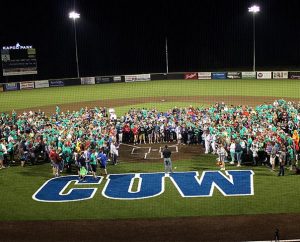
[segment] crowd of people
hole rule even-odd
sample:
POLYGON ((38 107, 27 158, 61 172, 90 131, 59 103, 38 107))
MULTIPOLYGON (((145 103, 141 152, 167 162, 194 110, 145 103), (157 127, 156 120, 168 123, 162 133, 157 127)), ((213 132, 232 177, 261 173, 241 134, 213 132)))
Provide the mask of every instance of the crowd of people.
POLYGON ((223 171, 227 160, 230 165, 240 166, 244 163, 250 163, 254 165, 269 165, 272 172, 278 164, 282 175, 282 167, 288 165, 290 169, 296 169, 299 151, 300 111, 300 103, 277 100, 271 104, 264 104, 254 107, 242 105, 235 106, 218 103, 208 107, 196 107, 191 106, 184 108, 175 107, 162 113, 156 109, 132 108, 118 119, 113 110, 103 107, 83 108, 78 111, 72 111, 62 112, 57 105, 55 113, 49 116, 40 111, 17 114, 14 110, 11 114, 2 113, 0 119, 0 169, 9 166, 18 159, 23 167, 27 163, 35 163, 39 160, 51 162, 54 176, 58 176, 65 169, 70 172, 73 166, 77 167, 78 175, 83 179, 89 172, 96 177, 98 163, 106 175, 106 166, 109 161, 114 165, 118 164, 119 148, 119 143, 145 144, 174 142, 180 145, 191 145, 198 144, 203 145, 206 154, 211 153, 218 155, 218 159, 223 171))

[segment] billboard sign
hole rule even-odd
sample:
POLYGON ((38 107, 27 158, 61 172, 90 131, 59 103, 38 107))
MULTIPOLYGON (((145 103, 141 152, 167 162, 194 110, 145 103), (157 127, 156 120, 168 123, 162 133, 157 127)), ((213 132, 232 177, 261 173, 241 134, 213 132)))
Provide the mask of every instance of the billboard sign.
POLYGON ((271 79, 272 77, 272 72, 257 72, 257 79, 271 79))
POLYGON ((242 79, 256 79, 256 72, 242 72, 242 79))
POLYGON ((49 87, 63 87, 64 86, 64 82, 61 80, 49 80, 49 87))
POLYGON ((187 79, 185 80, 190 79, 198 79, 198 73, 197 72, 194 72, 190 73, 185 73, 184 75, 184 79, 187 79))
POLYGON ((82 77, 81 80, 81 85, 94 85, 95 83, 95 77, 82 77))
POLYGON ((35 88, 48 88, 49 87, 49 83, 48 80, 42 80, 40 81, 35 81, 35 88))
POLYGON ((198 72, 198 79, 211 79, 211 72, 198 72))
POLYGON ((300 72, 289 72, 288 75, 289 79, 300 79, 300 72))
POLYGON ((241 79, 242 77, 242 73, 240 72, 228 72, 227 74, 227 78, 230 79, 241 79))
POLYGON ((227 76, 225 72, 216 72, 211 74, 212 79, 226 79, 226 75, 227 76))
POLYGON ((25 90, 28 89, 26 90, 33 89, 34 89, 34 82, 30 81, 25 81, 27 82, 20 82, 20 88, 21 90, 25 90))
POLYGON ((13 91, 20 90, 20 87, 19 83, 7 83, 2 87, 4 87, 4 91, 13 91))

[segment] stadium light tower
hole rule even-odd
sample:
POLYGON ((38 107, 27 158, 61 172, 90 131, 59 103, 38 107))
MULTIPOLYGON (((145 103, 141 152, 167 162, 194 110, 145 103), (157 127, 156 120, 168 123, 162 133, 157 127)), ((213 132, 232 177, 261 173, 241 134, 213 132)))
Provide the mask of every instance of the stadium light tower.
POLYGON ((255 18, 256 12, 257 14, 260 10, 260 7, 256 5, 254 5, 248 8, 248 12, 252 13, 253 17, 253 72, 255 72, 255 66, 256 62, 255 57, 255 18))
POLYGON ((76 24, 76 19, 79 19, 80 18, 80 14, 74 11, 73 11, 69 13, 69 18, 72 19, 73 19, 74 32, 75 44, 76 57, 77 73, 77 78, 81 77, 80 76, 79 67, 78 58, 77 41, 76 24))

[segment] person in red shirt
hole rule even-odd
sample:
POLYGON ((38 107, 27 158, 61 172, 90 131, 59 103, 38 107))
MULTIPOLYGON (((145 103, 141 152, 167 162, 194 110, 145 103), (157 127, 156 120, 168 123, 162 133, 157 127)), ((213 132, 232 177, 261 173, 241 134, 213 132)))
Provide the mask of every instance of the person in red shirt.
POLYGON ((49 155, 49 156, 51 163, 53 171, 53 175, 56 177, 60 176, 59 175, 60 169, 59 170, 61 160, 62 160, 61 158, 56 151, 56 149, 55 148, 51 148, 49 155))

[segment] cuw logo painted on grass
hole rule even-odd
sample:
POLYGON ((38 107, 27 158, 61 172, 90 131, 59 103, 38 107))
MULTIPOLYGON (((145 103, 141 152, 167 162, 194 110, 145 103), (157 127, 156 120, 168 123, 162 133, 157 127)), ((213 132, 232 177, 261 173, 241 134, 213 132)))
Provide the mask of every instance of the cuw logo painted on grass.
POLYGON ((44 202, 65 202, 85 200, 93 198, 98 188, 86 188, 74 187, 65 192, 71 182, 75 182, 75 186, 86 185, 99 185, 104 180, 106 182, 102 192, 103 196, 110 199, 129 200, 144 199, 154 197, 163 193, 165 188, 165 178, 168 176, 182 197, 211 197, 216 188, 225 196, 243 196, 254 195, 253 178, 254 172, 251 170, 232 170, 230 171, 225 171, 225 175, 219 171, 204 171, 199 179, 199 175, 197 171, 183 172, 176 172, 166 176, 165 173, 147 173, 125 174, 115 174, 109 175, 108 180, 105 180, 101 177, 97 180, 90 176, 86 176, 86 182, 82 182, 78 180, 78 176, 73 175, 69 176, 53 178, 44 183, 32 197, 34 200, 44 202), (133 186, 136 181, 137 187, 134 191, 133 186))

